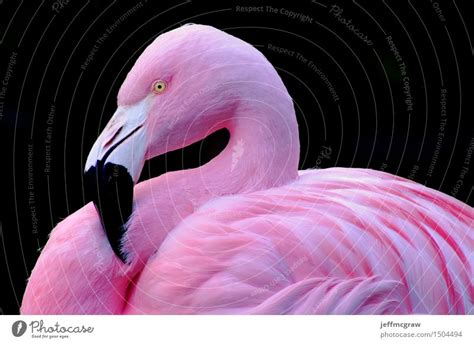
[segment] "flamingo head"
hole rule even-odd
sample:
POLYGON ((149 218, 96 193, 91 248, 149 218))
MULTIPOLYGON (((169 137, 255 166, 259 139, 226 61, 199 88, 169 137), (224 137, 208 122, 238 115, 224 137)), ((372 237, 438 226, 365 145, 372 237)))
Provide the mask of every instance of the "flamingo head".
POLYGON ((232 133, 233 117, 241 99, 252 94, 251 84, 280 80, 272 66, 258 50, 241 40, 212 27, 192 24, 184 26, 161 35, 144 51, 128 74, 118 94, 116 111, 93 146, 85 166, 85 180, 86 194, 94 203, 115 254, 125 262, 125 258, 121 251, 121 240, 133 206, 133 187, 138 180, 145 161, 161 154, 184 147, 202 139, 219 129, 226 128, 232 133))

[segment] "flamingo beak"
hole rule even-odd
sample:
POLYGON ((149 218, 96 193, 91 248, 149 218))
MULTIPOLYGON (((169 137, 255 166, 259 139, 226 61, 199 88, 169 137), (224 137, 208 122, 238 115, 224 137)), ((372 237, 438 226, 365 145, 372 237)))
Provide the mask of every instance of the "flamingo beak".
POLYGON ((127 229, 126 224, 132 212, 133 204, 133 188, 139 178, 145 159, 147 144, 146 138, 145 121, 148 110, 146 105, 142 102, 135 105, 119 107, 93 146, 86 162, 84 174, 84 179, 86 199, 93 201, 112 249, 122 262, 126 263, 126 255, 122 250, 122 239, 127 229))

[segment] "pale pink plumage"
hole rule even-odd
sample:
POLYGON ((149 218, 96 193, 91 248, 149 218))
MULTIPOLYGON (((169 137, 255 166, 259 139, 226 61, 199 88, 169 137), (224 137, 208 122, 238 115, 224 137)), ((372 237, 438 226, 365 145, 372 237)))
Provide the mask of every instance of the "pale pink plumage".
MULTIPOLYGON (((148 158, 205 137, 223 121, 232 135, 225 151, 209 163, 197 169, 169 173, 136 185, 134 211, 123 243, 130 265, 123 264, 112 252, 93 206, 89 204, 67 218, 55 228, 32 273, 22 304, 22 313, 80 313, 127 314, 131 313, 264 314, 394 314, 417 313, 446 314, 474 314, 474 209, 448 196, 408 180, 373 170, 335 168, 297 172, 298 152, 298 134, 291 102, 279 78, 260 53, 244 43, 215 29, 194 24, 171 32, 147 49, 127 78, 119 96, 119 103, 132 104, 147 95, 136 85, 147 84, 156 77, 146 73, 160 47, 166 52, 159 56, 169 71, 183 59, 174 48, 175 41, 179 52, 190 53, 196 40, 210 67, 204 70, 205 79, 222 78, 224 71, 215 76, 213 66, 226 66, 234 78, 245 78, 246 84, 228 122, 222 117, 209 116, 215 123, 186 122, 186 128, 178 127, 189 109, 185 108, 175 131, 171 127, 166 149, 158 141, 148 146, 148 158), (223 48, 223 54, 204 55, 216 45, 223 48), (190 137, 178 134, 189 129, 190 137), (256 86, 251 82, 263 74, 256 86), (245 70, 237 67, 245 61, 245 70)), ((203 110, 211 98, 201 95, 186 106, 203 110)), ((162 108, 168 106, 162 114, 179 105, 176 93, 162 108)), ((185 81, 187 93, 194 84, 191 77, 185 81)), ((191 62, 184 69, 192 76, 199 72, 190 70, 191 62)), ((217 105, 228 99, 218 97, 217 105)), ((219 95, 232 89, 219 89, 219 95)), ((232 111, 225 107, 218 112, 232 111)))

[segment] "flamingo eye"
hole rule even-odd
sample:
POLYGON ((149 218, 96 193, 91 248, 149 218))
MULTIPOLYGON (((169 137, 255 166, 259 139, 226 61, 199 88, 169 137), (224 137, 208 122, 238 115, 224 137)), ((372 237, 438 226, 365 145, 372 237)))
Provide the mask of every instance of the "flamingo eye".
POLYGON ((155 81, 152 86, 152 92, 156 94, 160 94, 164 92, 166 88, 166 84, 164 81, 160 80, 156 81, 155 81))

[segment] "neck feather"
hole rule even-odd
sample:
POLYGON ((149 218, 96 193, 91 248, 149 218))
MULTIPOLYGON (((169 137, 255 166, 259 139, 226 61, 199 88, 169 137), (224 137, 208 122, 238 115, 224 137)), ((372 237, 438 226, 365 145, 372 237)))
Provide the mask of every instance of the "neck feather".
POLYGON ((209 200, 221 196, 246 193, 270 188, 286 184, 296 179, 298 175, 299 145, 298 130, 292 102, 287 93, 275 102, 274 95, 264 94, 256 94, 253 99, 242 101, 236 109, 231 120, 227 123, 227 128, 230 132, 230 140, 225 149, 215 158, 205 165, 194 169, 172 172, 138 184, 135 188, 135 200, 134 211, 129 223, 129 228, 124 240, 124 250, 129 256, 129 261, 146 261, 160 246, 163 241, 180 222, 209 200), (260 101, 264 96, 273 97, 271 101, 260 101))

